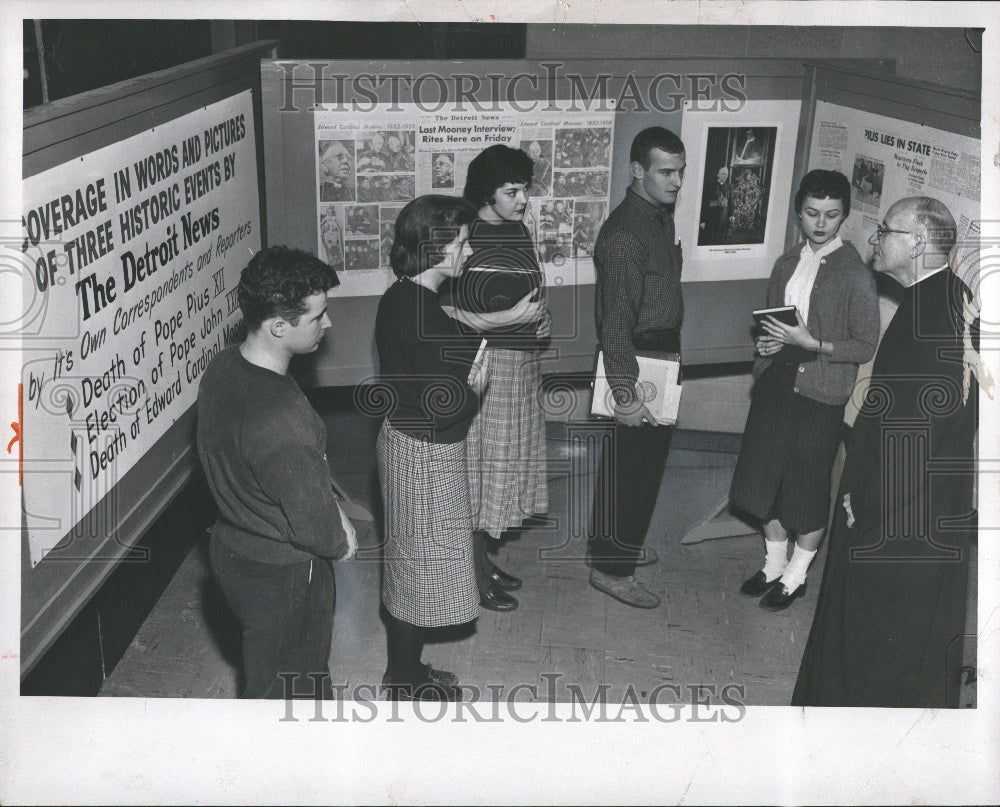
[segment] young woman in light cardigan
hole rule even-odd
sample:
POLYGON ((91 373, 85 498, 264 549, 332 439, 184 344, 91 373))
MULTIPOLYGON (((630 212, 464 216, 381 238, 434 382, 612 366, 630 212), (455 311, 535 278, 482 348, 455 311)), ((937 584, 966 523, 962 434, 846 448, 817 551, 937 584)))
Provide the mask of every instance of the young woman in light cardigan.
POLYGON ((762 598, 759 605, 766 610, 782 610, 805 592, 807 571, 822 539, 830 510, 831 473, 840 440, 845 406, 853 390, 859 365, 872 358, 879 338, 879 313, 874 277, 852 245, 841 241, 838 233, 851 208, 851 187, 846 177, 837 171, 813 170, 804 176, 794 201, 805 243, 788 250, 776 261, 767 290, 767 307, 796 306, 797 324, 788 325, 768 316, 756 341, 755 383, 751 406, 730 493, 730 504, 763 521, 766 555, 763 567, 741 585, 741 594, 762 598), (789 561, 786 546, 790 535, 795 535, 794 553, 789 561))

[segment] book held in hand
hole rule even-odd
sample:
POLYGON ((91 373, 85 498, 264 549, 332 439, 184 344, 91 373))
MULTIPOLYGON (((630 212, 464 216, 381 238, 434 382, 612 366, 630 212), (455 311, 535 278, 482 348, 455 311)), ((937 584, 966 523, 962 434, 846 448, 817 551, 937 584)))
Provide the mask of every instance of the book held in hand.
POLYGON ((756 325, 760 329, 764 320, 769 316, 773 317, 777 320, 791 326, 797 325, 796 310, 796 306, 792 305, 778 307, 759 309, 752 311, 752 315, 756 325))
MULTIPOLYGON (((653 414, 660 425, 672 425, 676 423, 682 387, 678 382, 680 365, 677 361, 638 356, 639 376, 636 387, 638 397, 653 414)), ((593 391, 592 414, 613 418, 615 410, 615 399, 607 380, 604 365, 603 350, 598 355, 593 391)))
POLYGON ((479 314, 508 310, 533 291, 540 288, 540 274, 532 270, 508 267, 475 266, 467 268, 453 283, 451 301, 456 307, 479 314))
MULTIPOLYGON (((752 310, 752 314, 758 335, 767 335, 761 326, 767 317, 771 317, 787 325, 794 326, 798 324, 796 305, 752 310)), ((795 345, 784 345, 779 352, 769 357, 773 361, 784 364, 794 364, 815 361, 817 357, 815 353, 795 345)))

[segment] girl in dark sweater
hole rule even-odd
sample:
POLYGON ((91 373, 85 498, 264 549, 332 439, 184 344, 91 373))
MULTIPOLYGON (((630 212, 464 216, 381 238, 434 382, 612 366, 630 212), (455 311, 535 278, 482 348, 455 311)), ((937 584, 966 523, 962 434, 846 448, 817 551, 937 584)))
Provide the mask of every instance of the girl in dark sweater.
MULTIPOLYGON (((383 684, 393 699, 459 700, 456 676, 420 662, 427 629, 469 622, 478 615, 479 597, 474 574, 465 438, 480 401, 469 385, 478 379, 469 376, 480 337, 460 327, 459 322, 445 314, 438 301, 437 288, 447 279, 459 276, 470 253, 467 228, 476 216, 476 208, 460 198, 425 195, 408 204, 398 215, 390 260, 397 279, 380 300, 375 329, 381 377, 390 407, 377 440, 378 461, 385 511, 383 602, 387 610, 388 664, 383 684)), ((486 326, 534 321, 539 316, 539 304, 526 298, 509 310, 468 322, 486 326)))

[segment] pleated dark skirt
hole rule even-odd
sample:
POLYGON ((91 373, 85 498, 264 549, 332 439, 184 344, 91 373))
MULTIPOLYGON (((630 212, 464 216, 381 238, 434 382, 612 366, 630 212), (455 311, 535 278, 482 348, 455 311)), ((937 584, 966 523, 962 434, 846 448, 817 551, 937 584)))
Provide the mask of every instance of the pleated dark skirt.
POLYGON ((777 518, 786 529, 802 534, 826 527, 830 507, 831 473, 840 440, 845 405, 829 405, 812 400, 794 392, 798 364, 772 364, 755 383, 750 410, 730 491, 729 504, 765 522, 777 518))

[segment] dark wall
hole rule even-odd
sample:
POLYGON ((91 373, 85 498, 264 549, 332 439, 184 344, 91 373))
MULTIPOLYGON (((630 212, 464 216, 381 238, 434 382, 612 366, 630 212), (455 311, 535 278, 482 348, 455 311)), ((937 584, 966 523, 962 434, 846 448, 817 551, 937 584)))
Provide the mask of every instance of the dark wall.
POLYGON ((363 22, 290 21, 265 21, 255 23, 255 39, 279 39, 279 58, 358 59, 427 59, 520 58, 524 57, 527 25, 521 24, 363 22))
MULTIPOLYGON (((187 62, 233 47, 264 39, 278 39, 280 58, 357 59, 401 58, 410 59, 518 58, 525 56, 526 24, 425 23, 314 21, 110 20, 42 20, 41 26, 49 102, 187 62)), ((24 108, 42 104, 42 87, 34 20, 23 21, 24 108)))
MULTIPOLYGON (((212 38, 208 22, 179 20, 42 20, 41 25, 49 99, 55 100, 212 55, 212 38)), ((40 71, 34 21, 26 19, 23 24, 25 81, 23 106, 29 108, 42 103, 40 71)))

